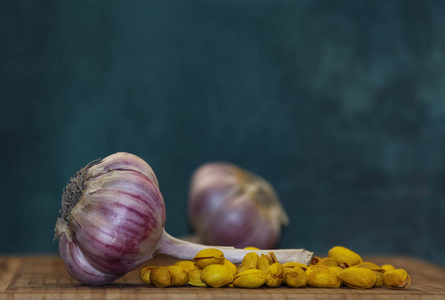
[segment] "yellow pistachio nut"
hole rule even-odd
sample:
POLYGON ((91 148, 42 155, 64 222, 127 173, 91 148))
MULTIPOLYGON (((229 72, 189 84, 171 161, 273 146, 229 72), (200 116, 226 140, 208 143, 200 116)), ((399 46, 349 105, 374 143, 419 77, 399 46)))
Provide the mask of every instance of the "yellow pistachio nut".
POLYGON ((270 264, 269 260, 265 254, 261 254, 261 255, 258 260, 257 268, 265 272, 270 265, 270 264))
POLYGON ((338 266, 333 266, 335 267, 329 267, 329 270, 334 273, 338 276, 339 273, 344 270, 344 269, 338 266))
POLYGON ((244 257, 238 270, 238 272, 241 272, 245 270, 252 269, 256 269, 258 265, 259 255, 255 252, 248 252, 244 257))
POLYGON ((173 279, 173 283, 172 286, 182 286, 188 283, 188 276, 184 269, 178 266, 171 265, 166 267, 168 271, 172 274, 173 279))
POLYGON ((373 270, 375 272, 377 272, 384 273, 385 271, 382 267, 378 266, 378 265, 371 262, 364 262, 360 264, 359 264, 353 267, 362 268, 367 268, 373 270))
POLYGON ((259 248, 255 247, 245 247, 244 250, 261 250, 259 248))
POLYGON ((193 269, 198 268, 193 261, 190 261, 184 260, 182 261, 177 261, 172 265, 180 267, 187 273, 193 269))
POLYGON ((387 271, 391 271, 396 269, 393 265, 389 264, 385 264, 381 266, 382 268, 385 272, 387 271))
POLYGON ((234 279, 233 283, 235 287, 246 288, 258 288, 264 285, 267 279, 266 277, 266 273, 258 269, 247 269, 247 270, 237 273, 234 279))
POLYGON ((277 263, 278 261, 274 252, 269 252, 266 256, 268 259, 270 264, 277 263))
POLYGON ((207 286, 201 279, 201 277, 202 269, 198 268, 194 269, 193 269, 188 272, 188 278, 189 276, 188 284, 193 286, 200 287, 207 287, 207 286))
POLYGON ((139 276, 142 281, 148 284, 151 284, 150 277, 151 270, 157 266, 153 266, 147 265, 148 266, 144 266, 140 269, 139 276))
POLYGON ((374 286, 375 287, 380 287, 384 285, 383 280, 383 273, 374 271, 374 272, 376 275, 376 282, 374 286))
POLYGON ((282 285, 284 281, 284 274, 282 264, 278 263, 273 263, 267 268, 266 272, 266 276, 267 280, 266 281, 266 285, 269 287, 278 287, 282 285))
POLYGON ((352 267, 361 268, 367 268, 373 271, 375 271, 374 272, 376 276, 376 282, 374 286, 375 287, 379 287, 383 286, 383 278, 382 274, 386 271, 383 268, 376 264, 371 262, 364 262, 360 264, 352 267))
POLYGON ((172 286, 174 283, 174 278, 171 272, 164 266, 158 266, 154 268, 153 268, 150 273, 150 282, 157 287, 162 287, 160 288, 168 287, 172 286))
POLYGON ((320 259, 317 264, 319 265, 323 265, 329 267, 337 267, 339 264, 333 258, 329 257, 325 257, 320 259))
POLYGON ((311 265, 306 271, 308 279, 308 285, 313 287, 328 288, 338 288, 341 284, 341 282, 337 275, 328 268, 328 267, 320 265, 311 265))
POLYGON ((224 263, 225 266, 229 269, 233 276, 235 276, 238 270, 237 269, 236 265, 231 262, 230 261, 226 259, 224 263))
POLYGON ((331 248, 328 253, 328 257, 329 257, 335 260, 340 266, 347 267, 357 265, 363 262, 362 258, 358 254, 351 250, 347 248, 340 246, 336 246, 332 248, 331 248))
POLYGON ((196 254, 193 260, 196 266, 202 269, 203 269, 209 265, 216 264, 224 264, 225 258, 223 253, 221 250, 212 248, 208 248, 200 251, 196 254))
POLYGON ((370 269, 366 268, 348 268, 341 271, 338 275, 342 283, 346 285, 351 288, 360 289, 366 289, 374 287, 376 280, 376 276, 375 272, 370 269))
POLYGON ((406 289, 410 286, 411 280, 411 279, 407 272, 403 269, 396 269, 394 270, 386 271, 383 275, 383 279, 384 285, 390 288, 395 289, 406 289))
POLYGON ((301 287, 303 287, 307 285, 307 276, 305 271, 300 267, 296 266, 294 267, 288 267, 286 271, 284 272, 285 276, 284 277, 284 281, 287 286, 296 288, 301 287))
POLYGON ((231 272, 227 266, 219 264, 213 264, 204 268, 201 273, 201 280, 207 285, 216 288, 222 287, 231 284, 233 280, 233 276, 231 272))
POLYGON ((305 271, 308 267, 308 266, 302 263, 294 262, 287 262, 282 265, 283 267, 283 272, 285 273, 288 272, 286 271, 295 267, 299 267, 305 271))

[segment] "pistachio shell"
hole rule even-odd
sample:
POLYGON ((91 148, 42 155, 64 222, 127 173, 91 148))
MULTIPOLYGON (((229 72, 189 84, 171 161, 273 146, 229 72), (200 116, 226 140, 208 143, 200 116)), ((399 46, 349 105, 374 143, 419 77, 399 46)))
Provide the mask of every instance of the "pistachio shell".
POLYGON ((274 252, 270 251, 272 252, 269 252, 266 256, 268 259, 270 264, 277 263, 278 261, 276 256, 274 252))
POLYGON ((374 287, 376 280, 376 274, 371 269, 365 268, 348 268, 341 271, 338 276, 342 282, 349 287, 359 289, 365 289, 374 287))
POLYGON ((231 262, 230 261, 226 259, 224 263, 225 266, 229 269, 233 276, 235 276, 238 270, 237 269, 236 265, 231 262))
POLYGON ((320 259, 317 264, 318 265, 323 265, 329 267, 337 267, 338 265, 337 261, 330 257, 327 257, 320 259))
POLYGON ((403 269, 394 269, 396 270, 386 271, 383 275, 383 279, 384 285, 390 288, 395 289, 406 289, 410 286, 411 280, 411 279, 407 272, 403 269))
POLYGON ((204 287, 208 286, 201 280, 201 275, 202 271, 200 268, 196 268, 189 271, 188 275, 189 279, 188 284, 194 286, 200 287, 204 287))
POLYGON ((383 268, 371 262, 364 262, 360 264, 353 267, 363 268, 367 268, 372 270, 376 272, 384 273, 386 271, 383 268))
POLYGON ((234 279, 234 283, 233 281, 235 287, 248 288, 258 288, 265 284, 266 280, 267 280, 266 275, 266 273, 258 269, 248 269, 237 274, 234 279))
POLYGON ((184 269, 178 266, 171 265, 166 267, 168 271, 172 274, 173 279, 173 283, 172 286, 181 286, 185 285, 188 281, 188 276, 184 269))
POLYGON ((200 251, 196 254, 193 260, 196 266, 202 269, 203 269, 209 265, 216 264, 224 264, 225 258, 223 253, 221 250, 213 248, 209 248, 200 251))
POLYGON ((383 268, 385 272, 387 271, 391 271, 396 269, 395 267, 390 264, 386 264, 382 265, 382 270, 383 268))
POLYGON ((244 257, 238 270, 238 272, 242 272, 242 271, 250 269, 256 269, 258 265, 259 255, 255 252, 248 252, 244 257))
POLYGON ((243 249, 248 250, 261 250, 259 248, 255 247, 246 247, 243 249))
POLYGON ((190 261, 184 260, 182 261, 177 261, 172 265, 180 267, 187 273, 193 269, 198 268, 193 261, 190 261))
POLYGON ((148 284, 151 284, 150 277, 151 270, 157 266, 145 266, 140 269, 139 276, 142 281, 148 284))
POLYGON ((278 287, 282 285, 284 281, 284 276, 282 264, 278 263, 273 263, 267 268, 266 273, 267 279, 265 284, 269 287, 278 287))
POLYGON ((330 288, 338 288, 341 284, 340 280, 335 273, 331 271, 328 267, 320 265, 311 265, 306 271, 308 279, 308 284, 313 287, 330 288))
POLYGON ((338 266, 334 267, 336 266, 332 267, 329 267, 329 270, 334 273, 338 276, 339 273, 344 270, 344 269, 338 266))
POLYGON ((222 287, 230 284, 233 280, 233 276, 231 272, 227 266, 219 264, 214 264, 206 267, 202 270, 201 276, 201 280, 207 285, 216 288, 222 287))
POLYGON ((285 273, 285 283, 287 286, 296 288, 306 286, 307 284, 307 276, 305 271, 300 267, 296 266, 297 267, 288 267, 286 272, 285 273))
POLYGON ((283 264, 283 271, 285 272, 289 269, 291 269, 295 267, 299 267, 305 271, 308 267, 307 265, 301 263, 295 262, 287 262, 283 264))
POLYGON ((339 265, 343 265, 344 267, 348 267, 352 266, 357 265, 363 262, 361 257, 358 254, 351 250, 347 248, 340 246, 336 246, 332 248, 331 248, 328 253, 328 257, 330 257, 336 261, 339 265))
POLYGON ((263 271, 264 272, 266 272, 267 269, 270 265, 270 263, 266 255, 262 253, 258 260, 257 268, 263 271))
POLYGON ((376 275, 376 282, 374 286, 375 287, 379 287, 383 286, 384 282, 383 284, 383 273, 374 271, 374 272, 376 275))
POLYGON ((150 273, 150 282, 157 287, 163 287, 161 288, 172 286, 174 282, 174 278, 171 272, 164 266, 158 266, 154 268, 153 268, 150 273))

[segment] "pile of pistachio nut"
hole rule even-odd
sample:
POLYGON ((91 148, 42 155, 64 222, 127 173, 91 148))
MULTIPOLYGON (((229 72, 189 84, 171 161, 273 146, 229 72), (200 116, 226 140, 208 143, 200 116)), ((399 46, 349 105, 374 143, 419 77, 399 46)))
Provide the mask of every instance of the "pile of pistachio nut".
MULTIPOLYGON (((407 272, 403 269, 397 269, 393 266, 388 264, 380 266, 371 262, 364 262, 360 255, 345 247, 335 246, 329 250, 328 256, 323 258, 315 256, 308 265, 295 262, 280 263, 273 252, 259 256, 256 252, 250 252, 245 255, 240 265, 236 265, 226 259, 222 251, 218 249, 210 248, 198 252, 192 261, 179 261, 167 266, 146 265, 141 268, 139 274, 143 282, 156 287, 175 287, 188 285, 198 287, 210 287, 217 288, 224 287, 253 288, 268 287, 273 288, 284 286, 295 288, 308 287, 325 288, 338 288, 342 286, 357 289, 367 289, 385 286, 392 289, 405 289, 409 287, 411 280, 407 272)), ((260 250, 255 248, 245 248, 253 250, 260 250)))

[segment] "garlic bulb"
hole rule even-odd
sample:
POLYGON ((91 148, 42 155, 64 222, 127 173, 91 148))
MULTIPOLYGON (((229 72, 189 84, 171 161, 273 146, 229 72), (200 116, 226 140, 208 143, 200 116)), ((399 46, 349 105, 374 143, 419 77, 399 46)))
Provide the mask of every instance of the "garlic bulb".
POLYGON ((166 216, 163 198, 159 190, 158 181, 151 167, 144 161, 138 157, 127 153, 117 153, 106 158, 99 163, 87 166, 78 172, 76 177, 72 179, 65 189, 62 199, 62 217, 57 220, 56 235, 59 239, 59 252, 67 264, 68 270, 74 278, 82 282, 98 282, 101 277, 106 282, 112 281, 120 277, 131 269, 135 268, 146 260, 148 255, 153 255, 156 249, 151 246, 157 243, 163 233, 163 228, 166 216))
POLYGON ((281 226, 288 224, 288 217, 281 204, 275 191, 267 181, 258 176, 229 163, 207 163, 196 170, 192 177, 189 195, 189 217, 192 225, 200 242, 210 245, 228 245, 240 248, 251 246, 263 249, 274 248, 278 243, 281 233, 281 226))
MULTIPOLYGON (((186 260, 192 260, 196 253, 208 247, 174 238, 165 231, 164 226, 166 215, 163 197, 160 191, 157 179, 151 167, 143 159, 128 153, 117 153, 107 157, 99 162, 90 164, 80 170, 63 191, 61 216, 57 221, 55 230, 59 245, 59 252, 69 273, 75 279, 82 283, 90 285, 100 285, 112 282, 151 259, 158 252, 186 260)), ((276 256, 283 261, 297 261, 308 264, 314 253, 303 249, 275 251, 276 256)), ((221 249, 227 259, 235 263, 240 262, 248 250, 244 250, 222 247, 221 249)))

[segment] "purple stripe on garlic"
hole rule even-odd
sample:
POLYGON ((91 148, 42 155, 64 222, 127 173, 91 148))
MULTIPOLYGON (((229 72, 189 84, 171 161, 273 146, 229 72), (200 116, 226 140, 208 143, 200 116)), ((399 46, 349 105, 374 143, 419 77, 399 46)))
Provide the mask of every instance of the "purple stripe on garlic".
MULTIPOLYGON (((164 228, 166 216, 164 201, 157 179, 151 167, 143 160, 135 155, 120 152, 109 156, 99 162, 87 165, 72 178, 64 190, 62 201, 61 217, 57 221, 55 230, 59 243, 59 252, 70 275, 79 282, 90 285, 101 285, 113 282, 128 272, 141 266, 157 253, 162 253, 182 259, 192 260, 196 253, 208 246, 181 241, 169 235, 164 228)), ((314 253, 301 249, 273 251, 281 262, 296 261, 308 264, 314 253)), ((234 263, 241 262, 245 254, 250 251, 224 247, 216 247, 222 250, 226 258, 234 263)), ((263 253, 267 253, 271 250, 264 250, 263 253)))

